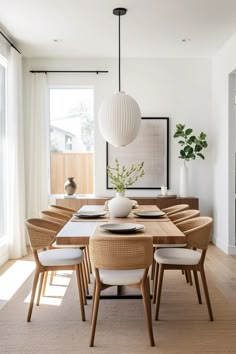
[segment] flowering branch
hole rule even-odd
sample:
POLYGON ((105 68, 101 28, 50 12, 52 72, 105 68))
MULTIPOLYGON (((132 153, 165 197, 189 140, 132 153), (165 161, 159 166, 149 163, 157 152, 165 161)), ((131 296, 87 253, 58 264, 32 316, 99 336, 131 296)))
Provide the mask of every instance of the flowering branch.
POLYGON ((110 180, 110 182, 114 189, 118 192, 124 192, 126 188, 131 186, 135 183, 136 183, 138 179, 144 176, 144 172, 143 165, 144 167, 144 162, 141 163, 136 166, 133 163, 130 168, 131 169, 127 169, 124 165, 120 167, 120 165, 117 158, 115 160, 116 165, 113 167, 108 166, 107 168, 108 176, 110 180))

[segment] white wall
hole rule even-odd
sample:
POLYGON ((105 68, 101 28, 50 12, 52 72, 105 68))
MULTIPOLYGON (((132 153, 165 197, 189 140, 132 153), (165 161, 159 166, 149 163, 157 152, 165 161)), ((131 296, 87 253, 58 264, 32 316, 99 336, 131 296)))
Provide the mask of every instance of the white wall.
POLYGON ((213 59, 212 72, 212 109, 213 113, 212 118, 212 131, 216 142, 213 160, 214 186, 213 199, 215 227, 214 236, 216 244, 227 253, 236 254, 235 239, 235 181, 234 177, 235 161, 234 163, 236 129, 235 126, 235 109, 234 105, 235 95, 235 78, 233 73, 236 68, 236 33, 224 46, 213 59))
MULTIPOLYGON (((121 88, 135 98, 139 104, 143 116, 150 117, 166 116, 170 118, 170 188, 173 192, 178 194, 179 184, 179 169, 182 161, 178 157, 179 148, 177 143, 172 137, 177 123, 183 123, 193 128, 197 135, 201 131, 207 132, 209 145, 205 161, 196 160, 189 163, 190 175, 190 194, 199 198, 201 213, 210 215, 212 211, 212 149, 213 145, 210 126, 211 106, 211 62, 206 59, 122 59, 121 88)), ((114 191, 106 190, 106 183, 105 172, 106 168, 105 159, 105 142, 98 129, 97 120, 98 109, 104 97, 118 90, 118 65, 117 60, 107 59, 88 60, 28 59, 24 61, 25 94, 25 112, 27 112, 29 105, 27 93, 30 75, 28 70, 98 70, 109 70, 109 74, 48 74, 49 83, 53 85, 58 84, 90 85, 95 87, 95 178, 96 182, 95 188, 97 196, 112 196, 114 191)), ((138 191, 129 191, 129 196, 156 196, 160 190, 150 190, 138 191)))

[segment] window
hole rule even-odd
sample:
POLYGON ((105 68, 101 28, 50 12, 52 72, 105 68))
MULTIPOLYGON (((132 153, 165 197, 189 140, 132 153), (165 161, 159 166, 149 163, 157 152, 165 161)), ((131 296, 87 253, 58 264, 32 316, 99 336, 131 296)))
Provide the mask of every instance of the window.
POLYGON ((6 152, 5 148, 6 138, 6 132, 5 128, 6 118, 6 62, 3 57, 0 56, 0 197, 1 195, 0 202, 0 239, 6 235, 6 191, 5 187, 6 183, 6 178, 5 174, 6 168, 5 164, 6 162, 6 158, 5 154, 6 152))
POLYGON ((50 176, 51 194, 64 194, 64 184, 68 177, 73 177, 77 184, 77 194, 89 194, 94 192, 94 101, 94 90, 91 88, 50 88, 50 149, 51 159, 50 176))
POLYGON ((72 150, 72 136, 68 135, 65 135, 65 150, 72 150))

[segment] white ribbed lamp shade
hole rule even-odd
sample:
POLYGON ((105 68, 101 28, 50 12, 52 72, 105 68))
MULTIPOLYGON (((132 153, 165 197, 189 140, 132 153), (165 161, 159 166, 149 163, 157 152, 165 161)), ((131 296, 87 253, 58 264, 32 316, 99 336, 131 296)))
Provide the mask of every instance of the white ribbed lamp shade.
POLYGON ((132 97, 128 95, 123 92, 117 92, 103 101, 99 111, 99 126, 101 133, 107 142, 117 147, 125 146, 131 143, 136 137, 138 133, 140 127, 141 121, 141 113, 139 107, 137 103, 132 97))

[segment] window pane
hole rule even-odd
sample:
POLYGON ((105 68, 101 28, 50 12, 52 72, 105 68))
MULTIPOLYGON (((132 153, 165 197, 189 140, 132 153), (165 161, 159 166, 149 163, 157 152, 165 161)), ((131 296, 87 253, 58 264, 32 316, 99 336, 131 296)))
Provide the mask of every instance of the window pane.
POLYGON ((93 115, 94 109, 94 90, 90 88, 54 88, 50 90, 50 138, 51 160, 51 194, 58 194, 64 193, 64 183, 68 177, 74 177, 78 187, 76 193, 81 194, 94 193, 94 174, 93 170, 94 150, 94 119, 93 115))
POLYGON ((6 115, 5 106, 5 89, 6 91, 5 83, 5 79, 6 75, 5 68, 0 63, 0 197, 0 237, 4 236, 6 233, 6 221, 5 194, 5 170, 6 172, 5 163, 6 159, 5 158, 5 113, 6 115))

